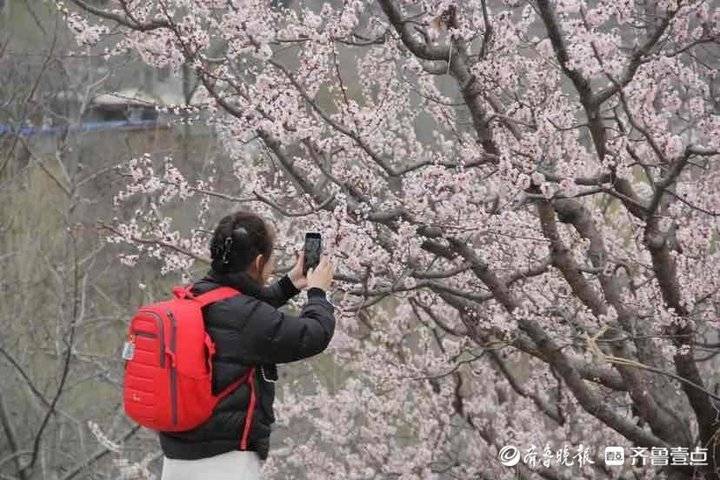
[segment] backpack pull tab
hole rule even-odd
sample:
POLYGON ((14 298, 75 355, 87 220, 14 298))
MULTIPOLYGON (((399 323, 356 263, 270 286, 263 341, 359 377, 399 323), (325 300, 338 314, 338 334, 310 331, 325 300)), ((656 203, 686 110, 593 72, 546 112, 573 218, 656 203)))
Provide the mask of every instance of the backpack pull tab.
POLYGON ((171 364, 173 368, 176 368, 176 357, 175 353, 169 350, 166 350, 166 355, 170 358, 171 364))
POLYGON ((204 338, 204 343, 207 349, 208 353, 207 360, 208 372, 212 372, 212 360, 214 355, 216 351, 215 344, 207 333, 204 338))

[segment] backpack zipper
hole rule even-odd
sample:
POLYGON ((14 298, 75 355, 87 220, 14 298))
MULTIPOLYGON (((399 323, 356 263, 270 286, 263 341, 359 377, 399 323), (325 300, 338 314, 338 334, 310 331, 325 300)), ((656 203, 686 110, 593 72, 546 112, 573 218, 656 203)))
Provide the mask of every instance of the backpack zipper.
POLYGON ((177 425, 177 389, 176 385, 177 381, 176 376, 175 351, 176 347, 176 321, 172 312, 168 310, 167 315, 170 320, 171 324, 170 349, 171 354, 170 377, 171 416, 173 425, 177 425))
POLYGON ((137 330, 133 330, 133 334, 136 336, 141 336, 151 338, 157 338, 157 335, 153 333, 142 331, 137 330))

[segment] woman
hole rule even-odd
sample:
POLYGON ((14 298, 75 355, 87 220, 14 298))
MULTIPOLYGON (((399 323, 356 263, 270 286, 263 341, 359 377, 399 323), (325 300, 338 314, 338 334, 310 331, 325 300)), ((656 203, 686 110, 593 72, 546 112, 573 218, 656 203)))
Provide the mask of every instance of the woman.
POLYGON ((260 469, 268 454, 271 425, 275 420, 273 409, 277 371, 275 364, 292 362, 318 354, 327 347, 334 333, 335 322, 333 305, 325 297, 334 275, 334 268, 325 253, 316 268, 303 275, 303 253, 299 254, 292 269, 272 285, 264 286, 274 268, 273 244, 274 234, 262 218, 249 212, 239 211, 223 218, 216 227, 211 244, 212 268, 205 277, 193 284, 192 293, 199 294, 224 285, 239 289, 242 294, 208 305, 203 312, 205 327, 217 347, 213 362, 213 393, 218 393, 245 374, 250 367, 256 366, 255 384, 257 397, 246 450, 241 450, 240 442, 250 398, 249 385, 242 385, 220 402, 209 419, 199 427, 186 432, 160 433, 160 443, 164 454, 162 480, 225 480, 260 480, 260 469), (306 287, 308 300, 297 317, 276 310, 306 287))

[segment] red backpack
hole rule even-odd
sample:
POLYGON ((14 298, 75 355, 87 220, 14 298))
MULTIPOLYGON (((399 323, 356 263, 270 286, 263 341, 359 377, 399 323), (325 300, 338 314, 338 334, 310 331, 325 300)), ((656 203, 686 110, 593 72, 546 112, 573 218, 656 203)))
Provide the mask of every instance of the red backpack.
POLYGON ((247 373, 216 396, 212 394, 212 361, 215 351, 215 345, 205 330, 201 308, 209 304, 239 294, 238 290, 228 287, 219 287, 198 296, 191 294, 190 287, 177 286, 173 290, 174 298, 140 307, 132 319, 128 330, 128 339, 123 348, 123 357, 126 361, 123 386, 124 408, 127 415, 141 425, 154 430, 172 432, 194 429, 209 418, 218 402, 243 383, 248 383, 250 388, 250 402, 240 445, 242 451, 246 449, 256 398, 254 377, 255 367, 250 368, 247 373))

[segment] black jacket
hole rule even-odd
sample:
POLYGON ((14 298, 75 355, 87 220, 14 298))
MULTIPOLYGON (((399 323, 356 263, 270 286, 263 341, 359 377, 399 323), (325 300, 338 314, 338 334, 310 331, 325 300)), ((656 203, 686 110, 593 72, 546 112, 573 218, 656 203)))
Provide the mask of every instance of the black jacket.
MULTIPOLYGON (((333 335, 335 326, 334 309, 321 288, 308 289, 308 300, 297 317, 276 310, 299 292, 286 275, 268 287, 261 286, 245 273, 219 274, 211 270, 206 276, 193 284, 192 292, 198 294, 226 285, 239 289, 242 294, 208 305, 203 312, 206 330, 215 343, 216 351, 213 363, 213 393, 216 394, 242 376, 250 366, 256 365, 256 389, 257 401, 248 442, 248 450, 255 450, 263 461, 268 456, 271 425, 275 420, 273 408, 275 384, 264 379, 277 380, 276 363, 288 363, 316 355, 327 347, 333 335)), ((161 447, 166 457, 180 459, 198 459, 240 449, 240 441, 250 397, 249 385, 242 385, 218 404, 213 414, 205 423, 190 431, 159 434, 161 447)))

